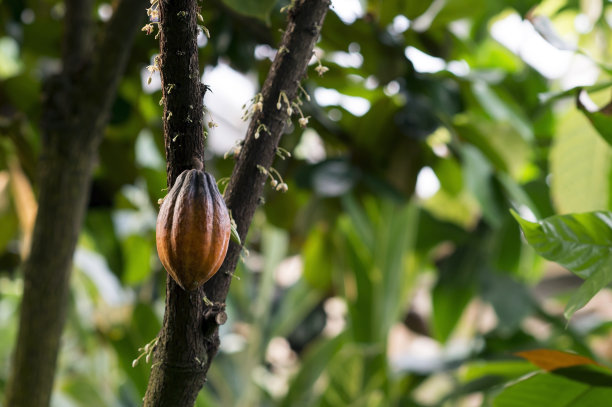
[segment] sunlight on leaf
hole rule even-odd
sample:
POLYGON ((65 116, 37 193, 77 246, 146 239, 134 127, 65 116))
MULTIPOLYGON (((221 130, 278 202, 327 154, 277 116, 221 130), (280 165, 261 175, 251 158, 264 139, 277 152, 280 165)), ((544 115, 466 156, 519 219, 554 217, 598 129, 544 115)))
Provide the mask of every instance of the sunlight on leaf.
POLYGON ((583 306, 599 291, 612 281, 612 212, 595 212, 566 215, 555 215, 535 223, 523 219, 515 212, 511 210, 513 217, 518 221, 529 244, 544 258, 559 263, 586 281, 572 298, 565 311, 566 318, 570 319, 574 312, 583 306))

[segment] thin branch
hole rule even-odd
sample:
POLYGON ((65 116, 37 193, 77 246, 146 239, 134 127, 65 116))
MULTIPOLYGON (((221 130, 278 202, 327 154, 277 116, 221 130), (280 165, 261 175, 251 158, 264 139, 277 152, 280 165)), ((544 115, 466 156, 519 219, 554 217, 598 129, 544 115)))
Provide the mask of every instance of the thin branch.
MULTIPOLYGON (((200 289, 190 293, 185 292, 168 277, 166 307, 163 326, 159 336, 144 406, 193 405, 219 347, 218 326, 224 322, 224 304, 242 248, 232 242, 223 265, 216 275, 200 289), (211 301, 203 302, 204 295, 211 301)), ((278 143, 285 128, 288 117, 287 106, 277 110, 277 101, 282 91, 290 101, 296 97, 299 83, 304 76, 329 6, 330 0, 296 0, 290 11, 288 23, 280 49, 274 61, 262 90, 263 100, 262 110, 254 113, 242 150, 239 156, 226 192, 226 201, 238 226, 239 234, 244 241, 267 177, 257 169, 258 165, 268 168, 272 165, 278 143), (269 130, 256 138, 257 130, 262 123, 269 130)))

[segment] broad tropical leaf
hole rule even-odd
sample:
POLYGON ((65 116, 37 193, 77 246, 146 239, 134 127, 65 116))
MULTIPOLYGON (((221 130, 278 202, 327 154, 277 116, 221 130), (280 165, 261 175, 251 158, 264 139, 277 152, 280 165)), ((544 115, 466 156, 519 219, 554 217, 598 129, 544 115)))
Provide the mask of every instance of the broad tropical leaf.
POLYGON ((572 297, 565 310, 565 316, 569 319, 575 311, 581 308, 600 290, 609 284, 612 280, 612 213, 599 211, 586 213, 566 215, 555 215, 535 223, 523 219, 512 211, 513 215, 519 223, 529 244, 542 256, 547 259, 559 263, 586 281, 572 297))

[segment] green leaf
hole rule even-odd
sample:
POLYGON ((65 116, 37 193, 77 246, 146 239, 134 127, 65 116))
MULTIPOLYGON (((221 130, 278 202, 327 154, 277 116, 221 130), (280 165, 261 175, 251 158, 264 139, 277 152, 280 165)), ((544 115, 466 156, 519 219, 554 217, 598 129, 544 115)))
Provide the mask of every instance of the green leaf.
POLYGON ((565 313, 566 318, 570 318, 574 312, 583 306, 599 291, 612 281, 612 212, 594 212, 578 214, 552 216, 536 223, 530 222, 521 218, 518 214, 512 211, 513 216, 518 221, 529 244, 544 258, 559 263, 586 281, 574 295, 568 304, 565 313))
POLYGON ((118 276, 122 276, 124 268, 125 257, 120 245, 112 219, 112 211, 105 209, 90 209, 87 213, 85 224, 86 237, 91 238, 93 245, 92 249, 94 249, 99 253, 104 256, 112 272, 118 276))
POLYGON ((441 188, 448 192, 449 195, 455 197, 463 191, 464 184, 463 173, 462 175, 461 167, 457 160, 452 157, 450 157, 437 161, 435 167, 433 168, 435 173, 441 184, 441 188))
MULTIPOLYGON (((476 114, 466 114, 464 115, 457 115, 453 123, 455 129, 461 137, 465 139, 479 150, 487 159, 491 166, 499 171, 510 174, 513 178, 518 178, 524 170, 530 153, 530 145, 513 126, 509 121, 493 121, 483 118, 476 114)), ((466 175, 466 180, 470 177, 466 175)))
POLYGON ((500 226, 503 216, 502 207, 496 194, 492 182, 492 169, 490 164, 486 157, 481 152, 481 151, 470 145, 464 145, 462 151, 462 156, 464 160, 466 187, 475 197, 480 205, 483 216, 491 225, 500 226))
POLYGON ((420 253, 425 254, 445 240, 457 244, 466 240, 467 234, 464 229, 452 223, 443 221, 434 216, 427 209, 421 209, 418 218, 418 224, 417 229, 418 233, 415 244, 415 249, 420 253))
POLYGON ((467 17, 474 18, 475 14, 482 14, 486 9, 487 2, 484 0, 449 0, 449 1, 440 2, 443 6, 441 10, 436 7, 431 7, 421 16, 416 21, 426 18, 434 18, 432 24, 432 28, 438 28, 447 25, 451 22, 467 17))
POLYGON ((398 15, 402 15, 411 20, 415 19, 426 11, 434 0, 409 1, 399 0, 386 0, 384 3, 377 0, 367 0, 368 11, 374 14, 378 14, 381 26, 385 26, 392 23, 394 17, 398 15))
POLYGON ((328 378, 328 383, 322 398, 321 407, 350 406, 382 406, 381 402, 371 403, 366 402, 375 392, 379 391, 384 379, 384 365, 379 365, 380 369, 371 369, 372 362, 381 361, 381 348, 354 344, 347 344, 330 362, 326 371, 328 378), (364 358, 364 354, 369 355, 364 358))
POLYGON ((499 92, 494 91, 485 81, 477 81, 472 84, 472 91, 482 107, 495 122, 506 122, 513 126, 518 133, 522 137, 524 141, 531 142, 534 138, 533 130, 528 120, 520 109, 510 97, 499 92))
POLYGON ((333 243, 331 240, 329 231, 320 224, 312 229, 303 246, 302 253, 304 264, 303 272, 304 278, 309 285, 321 292, 324 292, 330 288, 332 283, 333 265, 333 243))
POLYGON ((353 333, 357 341, 365 342, 369 342, 377 335, 374 331, 374 315, 372 310, 374 291, 372 281, 371 274, 375 272, 371 267, 373 263, 371 250, 363 242, 356 231, 355 223, 350 221, 348 217, 344 216, 339 219, 339 225, 341 232, 344 236, 346 243, 344 250, 350 272, 345 280, 352 280, 350 284, 345 284, 343 295, 347 298, 351 317, 358 322, 352 326, 353 333))
POLYGON ((475 293, 475 282, 478 268, 481 263, 481 257, 476 250, 460 247, 450 256, 441 261, 439 278, 432 292, 433 312, 433 327, 434 337, 441 342, 445 342, 450 336, 468 303, 475 293))
POLYGON ((284 337, 288 336, 297 328, 304 323, 304 320, 313 309, 320 303, 323 296, 322 292, 312 289, 312 287, 302 280, 300 280, 290 288, 287 294, 282 297, 282 301, 279 305, 277 311, 273 316, 270 322, 269 335, 271 337, 281 336, 284 337))
POLYGON ((548 373, 531 376, 504 389, 493 401, 493 407, 532 407, 536 406, 557 407, 599 407, 607 405, 612 397, 612 389, 607 387, 599 387, 573 381, 558 375, 548 373))
POLYGON ((274 275, 276 269, 286 254, 288 243, 288 234, 284 230, 271 227, 264 228, 262 239, 262 253, 264 260, 263 274, 258 288, 259 292, 253 306, 253 314, 258 322, 263 326, 268 322, 271 307, 273 302, 275 282, 274 275))
POLYGON ((566 306, 564 313, 565 317, 568 319, 578 310, 585 306, 595 295, 609 284, 612 280, 612 262, 607 262, 603 267, 592 274, 579 288, 572 296, 566 306))
POLYGON ((305 405, 317 405, 313 402, 318 398, 313 389, 316 389, 315 383, 329 366, 331 360, 342 348, 346 344, 348 339, 346 334, 342 334, 330 340, 319 342, 311 346, 304 357, 300 371, 295 377, 291 383, 287 395, 280 405, 283 407, 305 405))
POLYGON ((503 360, 501 361, 489 361, 487 362, 479 361, 468 363, 463 365, 460 374, 461 381, 468 382, 487 376, 493 376, 502 377, 508 380, 514 380, 537 369, 529 362, 518 360, 503 360))
POLYGON ((608 81, 588 86, 579 86, 575 87, 562 91, 553 91, 539 94, 538 97, 541 103, 543 104, 559 100, 564 98, 571 97, 575 97, 577 93, 583 90, 590 92, 596 92, 601 90, 606 89, 612 86, 612 81, 608 81))
POLYGON ((359 207, 354 197, 350 195, 343 196, 342 202, 345 210, 349 215, 351 223, 356 234, 362 244, 369 249, 372 250, 375 242, 374 239, 374 235, 372 226, 363 210, 359 207))
MULTIPOLYGON (((441 188, 436 194, 424 202, 423 206, 437 221, 446 222, 450 225, 457 225, 457 227, 468 230, 473 227, 480 217, 480 211, 479 204, 470 193, 464 191, 457 196, 450 195, 446 190, 441 188)), ((428 231, 427 233, 436 236, 441 233, 438 231, 428 231)), ((445 240, 442 238, 431 243, 437 244, 439 240, 445 240)), ((454 232, 452 236, 457 235, 454 232)))
POLYGON ((491 303, 499 320, 504 322, 497 325, 497 330, 502 334, 510 334, 517 330, 524 318, 533 313, 533 303, 528 290, 524 285, 514 280, 505 274, 490 272, 492 273, 484 273, 481 291, 482 298, 491 303))
POLYGON ((550 168, 552 175, 551 190, 552 198, 558 212, 565 213, 590 211, 608 209, 609 201, 609 177, 612 161, 612 149, 595 131, 587 122, 584 116, 575 109, 566 114, 559 124, 557 136, 550 153, 550 168))
POLYGON ((146 279, 149 275, 151 270, 151 258, 153 250, 153 242, 139 235, 130 235, 124 240, 122 245, 125 261, 123 279, 124 282, 131 285, 140 283, 146 279))
POLYGON ((266 22, 269 22, 270 13, 277 2, 277 0, 222 0, 226 5, 233 9, 238 13, 257 18, 266 22))
POLYGON ((61 392, 72 399, 77 405, 84 405, 94 407, 102 407, 107 405, 101 394, 102 389, 100 388, 99 383, 93 383, 89 378, 78 375, 80 376, 73 376, 66 379, 61 385, 61 392))
POLYGON ((389 205, 382 208, 381 213, 381 223, 378 228, 377 237, 378 246, 374 257, 377 263, 377 267, 382 271, 382 281, 376 285, 376 305, 381 306, 374 314, 378 316, 376 320, 382 341, 386 337, 393 324, 400 318, 417 271, 412 253, 414 249, 416 238, 416 229, 419 213, 416 205, 406 205, 398 210, 389 205))
POLYGON ((355 203, 353 199, 348 197, 343 201, 345 205, 351 203, 346 207, 351 216, 339 218, 339 227, 346 243, 345 248, 350 270, 346 280, 354 279, 354 283, 345 283, 345 290, 349 305, 349 311, 353 322, 351 325, 357 341, 371 343, 386 343, 386 338, 391 325, 398 319, 415 274, 411 255, 414 247, 418 212, 416 206, 410 205, 399 207, 388 202, 380 203, 373 199, 365 201, 365 209, 355 203))

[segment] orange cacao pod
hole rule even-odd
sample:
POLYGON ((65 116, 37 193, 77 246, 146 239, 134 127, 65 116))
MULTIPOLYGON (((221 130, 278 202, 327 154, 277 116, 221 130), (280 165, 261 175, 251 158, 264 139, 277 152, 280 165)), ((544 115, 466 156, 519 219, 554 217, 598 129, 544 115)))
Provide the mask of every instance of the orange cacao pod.
POLYGON ((166 270, 184 290, 194 290, 203 284, 217 272, 226 255, 231 233, 231 223, 227 208, 212 175, 203 171, 193 169, 182 172, 163 201, 158 215, 156 229, 156 244, 159 257, 166 270))

